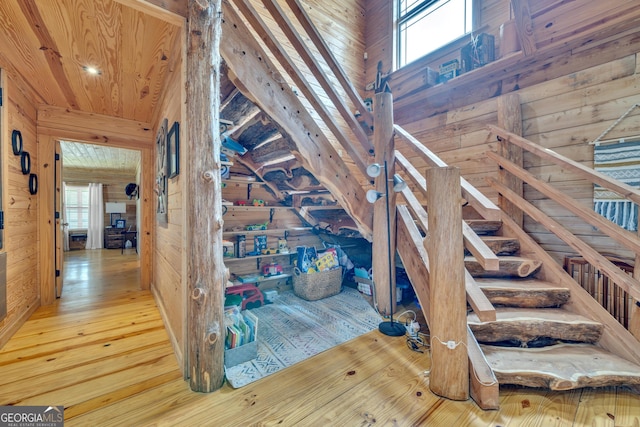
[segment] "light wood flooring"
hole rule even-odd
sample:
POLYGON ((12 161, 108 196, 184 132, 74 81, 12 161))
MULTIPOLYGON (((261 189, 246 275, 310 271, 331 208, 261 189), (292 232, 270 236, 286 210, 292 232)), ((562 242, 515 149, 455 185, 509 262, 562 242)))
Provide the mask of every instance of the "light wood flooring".
POLYGON ((53 305, 39 308, 0 352, 0 405, 65 405, 66 426, 132 426, 155 425, 186 426, 241 426, 252 425, 313 426, 419 425, 442 426, 640 426, 640 397, 623 389, 581 390, 561 393, 517 388, 502 388, 500 411, 481 411, 472 401, 456 402, 434 396, 428 389, 429 354, 410 351, 403 338, 386 337, 375 331, 235 391, 227 385, 211 395, 191 392, 179 369, 157 308, 150 293, 138 290, 137 275, 138 261, 134 251, 103 250, 99 251, 73 251, 67 254, 63 297, 53 305))

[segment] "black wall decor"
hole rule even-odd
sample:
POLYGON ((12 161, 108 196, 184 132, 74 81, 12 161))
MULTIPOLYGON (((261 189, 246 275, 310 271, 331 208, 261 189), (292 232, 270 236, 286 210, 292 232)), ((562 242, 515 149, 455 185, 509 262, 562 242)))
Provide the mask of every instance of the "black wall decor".
POLYGON ((31 173, 29 177, 29 190, 31 195, 35 195, 37 193, 38 187, 38 179, 36 174, 32 173, 31 173))
POLYGON ((13 130, 12 133, 12 146, 13 154, 16 155, 21 155, 23 148, 23 141, 21 132, 18 130, 13 130))
POLYGON ((29 152, 25 151, 22 151, 21 156, 21 167, 22 173, 27 176, 30 172, 31 166, 31 161, 29 152))
POLYGON ((167 151, 168 173, 168 178, 173 178, 179 174, 179 127, 180 129, 179 122, 175 121, 173 124, 167 135, 167 151))

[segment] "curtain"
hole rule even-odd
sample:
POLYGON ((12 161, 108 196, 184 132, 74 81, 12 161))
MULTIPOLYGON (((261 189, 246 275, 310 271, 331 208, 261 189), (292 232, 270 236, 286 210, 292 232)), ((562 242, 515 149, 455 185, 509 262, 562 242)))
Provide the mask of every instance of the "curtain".
POLYGON ((66 184, 63 180, 62 184, 61 205, 61 213, 62 217, 61 219, 62 223, 63 241, 63 251, 69 251, 69 229, 67 220, 66 203, 66 184))
MULTIPOLYGON (((594 169, 617 180, 636 188, 640 188, 640 141, 630 141, 604 145, 595 145, 594 150, 594 169)), ((637 227, 638 215, 638 206, 616 193, 594 184, 594 208, 596 212, 627 230, 635 231, 637 227)))
POLYGON ((100 183, 91 183, 89 186, 89 202, 88 227, 86 249, 99 249, 103 248, 104 216, 103 189, 103 185, 100 183))

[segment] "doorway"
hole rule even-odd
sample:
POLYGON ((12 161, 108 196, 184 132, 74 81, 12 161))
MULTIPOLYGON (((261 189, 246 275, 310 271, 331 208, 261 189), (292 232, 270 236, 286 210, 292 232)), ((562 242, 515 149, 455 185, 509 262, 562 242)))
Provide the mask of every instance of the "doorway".
POLYGON ((61 259, 56 287, 56 297, 60 297, 65 280, 74 280, 81 277, 94 275, 93 267, 102 265, 101 260, 117 260, 120 256, 130 264, 132 258, 137 263, 136 276, 140 276, 137 233, 140 228, 140 204, 137 191, 131 192, 132 185, 137 188, 141 174, 141 152, 137 150, 99 145, 83 142, 61 140, 60 145, 61 172, 56 175, 56 189, 60 195, 60 208, 55 210, 60 212, 60 231, 56 237, 56 251, 61 259), (72 266, 72 271, 66 272, 67 266, 72 266))

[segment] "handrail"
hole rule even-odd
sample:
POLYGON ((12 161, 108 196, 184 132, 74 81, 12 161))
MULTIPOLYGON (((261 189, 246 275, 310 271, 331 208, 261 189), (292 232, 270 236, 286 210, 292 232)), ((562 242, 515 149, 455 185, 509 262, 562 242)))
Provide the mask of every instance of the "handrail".
MULTIPOLYGON (((498 257, 475 232, 474 230, 463 221, 463 233, 464 245, 476 258, 485 271, 496 271, 500 269, 498 257)), ((395 156, 397 165, 406 173, 421 193, 426 199, 427 194, 426 179, 423 178, 403 154, 396 150, 395 156)))
POLYGON ((512 133, 493 125, 487 125, 489 131, 504 140, 520 147, 540 157, 551 161, 587 179, 596 184, 615 192, 639 205, 640 203, 640 190, 631 187, 595 170, 565 157, 553 151, 537 145, 518 135, 512 133))
POLYGON ((310 39, 331 69, 338 80, 360 114, 360 116, 365 122, 371 126, 373 125, 373 116, 366 108, 362 99, 338 62, 335 58, 305 11, 301 6, 298 0, 287 0, 287 3, 309 36, 310 39))
POLYGON ((501 167, 522 180, 540 192, 558 203, 594 227, 598 228, 601 231, 617 242, 636 253, 640 253, 640 238, 635 234, 629 231, 625 230, 591 210, 585 209, 583 205, 568 197, 560 191, 534 177, 533 175, 511 162, 493 152, 488 152, 487 157, 497 162, 501 167))
MULTIPOLYGON (((501 211, 493 202, 462 177, 461 178, 462 195, 475 210, 487 220, 501 220, 501 211)), ((395 135, 405 142, 409 147, 432 167, 445 167, 448 165, 414 137, 401 127, 398 124, 394 125, 395 135)))
POLYGON ((287 72, 294 82, 327 125, 341 145, 344 148, 364 174, 367 166, 366 159, 367 155, 362 149, 358 150, 358 146, 354 145, 341 129, 332 115, 312 87, 281 44, 277 40, 267 25, 252 5, 249 0, 237 0, 234 4, 255 30, 265 44, 287 72))
POLYGON ((345 121, 360 143, 369 153, 373 153, 373 147, 367 136, 361 126, 352 113, 347 107, 343 99, 337 92, 334 86, 323 71, 320 65, 295 29, 293 25, 276 1, 272 0, 262 0, 262 2, 303 60, 307 65, 323 89, 329 97, 340 113, 345 121))
POLYGON ((583 256, 587 261, 612 278, 615 283, 637 300, 640 300, 640 282, 625 273, 618 267, 569 231, 560 224, 549 217, 513 191, 498 182, 494 179, 487 179, 490 185, 529 216, 549 230, 583 256))

